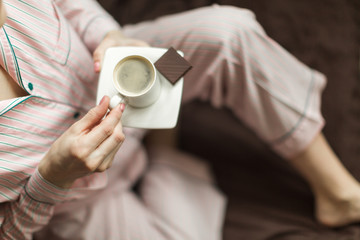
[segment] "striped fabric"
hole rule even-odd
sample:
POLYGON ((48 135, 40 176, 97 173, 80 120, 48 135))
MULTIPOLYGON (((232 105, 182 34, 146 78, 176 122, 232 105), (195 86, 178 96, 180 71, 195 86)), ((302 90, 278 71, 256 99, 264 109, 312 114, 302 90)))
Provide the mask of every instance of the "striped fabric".
MULTIPOLYGON (((58 138, 63 132, 93 105, 96 93, 97 77, 93 71, 89 71, 93 64, 90 50, 94 48, 108 31, 120 27, 93 1, 59 1, 59 7, 53 1, 47 0, 40 1, 34 0, 3 1, 8 14, 7 22, 0 30, 0 47, 1 53, 0 64, 19 85, 28 92, 29 96, 1 101, 0 106, 0 220, 1 227, 0 239, 30 239, 33 232, 47 224, 53 212, 53 204, 71 198, 66 190, 58 189, 41 178, 36 169, 37 165, 54 140, 58 138), (63 13, 71 17, 73 26, 69 24, 63 13), (81 21, 76 16, 81 15, 81 21), (89 45, 84 45, 83 41, 89 45)), ((92 184, 99 187, 105 184, 105 180, 100 178, 92 184)))

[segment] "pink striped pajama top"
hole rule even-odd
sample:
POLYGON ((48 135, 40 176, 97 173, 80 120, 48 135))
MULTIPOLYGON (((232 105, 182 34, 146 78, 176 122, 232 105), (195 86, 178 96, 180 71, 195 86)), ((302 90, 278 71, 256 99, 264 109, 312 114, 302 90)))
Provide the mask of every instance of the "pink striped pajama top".
MULTIPOLYGON (((1 65, 18 84, 28 92, 29 96, 0 101, 0 222, 1 227, 0 239, 30 239, 32 233, 48 222, 53 212, 53 204, 68 199, 67 192, 47 183, 39 174, 36 169, 37 165, 54 140, 58 138, 67 128, 86 112, 94 103, 97 84, 97 77, 92 69, 93 63, 91 53, 109 30, 118 29, 119 25, 97 5, 95 1, 66 0, 56 1, 45 0, 41 1, 33 0, 22 1, 4 1, 8 16, 6 23, 0 30, 1 65)), ((100 173, 97 180, 92 183, 77 183, 96 187, 104 182, 100 173)))

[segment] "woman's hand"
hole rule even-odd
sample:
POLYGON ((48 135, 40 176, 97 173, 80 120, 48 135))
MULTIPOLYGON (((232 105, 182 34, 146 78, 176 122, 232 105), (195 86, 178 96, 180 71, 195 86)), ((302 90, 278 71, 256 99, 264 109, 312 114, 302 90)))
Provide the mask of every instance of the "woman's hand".
POLYGON ((115 155, 125 138, 120 120, 124 107, 123 103, 119 105, 106 115, 109 103, 109 97, 105 96, 102 100, 99 105, 90 110, 83 118, 74 124, 62 135, 55 141, 46 155, 39 164, 38 168, 41 175, 47 180, 57 186, 63 188, 69 188, 76 179, 94 172, 100 172, 104 171, 110 167, 115 155))
POLYGON ((95 50, 93 54, 94 66, 95 73, 96 72, 100 72, 104 55, 106 50, 111 47, 122 46, 132 46, 143 47, 147 47, 150 45, 142 40, 125 37, 120 30, 116 30, 108 33, 99 45, 95 50))

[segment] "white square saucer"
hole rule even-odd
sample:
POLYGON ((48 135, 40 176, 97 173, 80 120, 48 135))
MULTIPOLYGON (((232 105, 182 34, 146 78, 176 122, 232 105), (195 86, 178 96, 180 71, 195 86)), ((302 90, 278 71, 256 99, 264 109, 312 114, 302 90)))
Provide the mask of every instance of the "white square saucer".
MULTIPOLYGON (((137 108, 126 105, 126 107, 121 120, 124 127, 128 127, 150 129, 172 128, 176 126, 181 102, 183 86, 183 77, 173 85, 157 70, 161 83, 161 92, 158 100, 153 104, 144 108, 137 108)), ((162 48, 141 47, 114 47, 107 50, 105 54, 101 72, 100 73, 96 102, 98 103, 104 95, 111 97, 117 93, 117 92, 113 85, 113 70, 120 59, 131 54, 140 54, 147 57, 154 63, 169 49, 162 48)), ((179 55, 183 56, 182 52, 178 51, 179 55)))

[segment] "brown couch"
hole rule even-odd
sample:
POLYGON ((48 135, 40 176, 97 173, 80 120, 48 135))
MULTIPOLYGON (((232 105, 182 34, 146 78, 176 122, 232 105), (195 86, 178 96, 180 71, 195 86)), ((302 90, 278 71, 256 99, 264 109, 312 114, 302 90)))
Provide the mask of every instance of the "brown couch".
MULTIPOLYGON (((213 109, 207 103, 195 102, 183 107, 180 119, 181 133, 181 145, 183 149, 209 160, 213 166, 220 188, 229 196, 229 201, 224 228, 224 240, 284 239, 289 240, 311 239, 338 240, 360 239, 360 225, 356 224, 338 229, 329 229, 318 224, 313 217, 313 198, 308 186, 286 162, 275 154, 250 131, 233 117, 227 109, 213 109)), ((356 178, 360 181, 360 81, 359 77, 360 25, 360 0, 323 0, 319 1, 305 0, 173 0, 100 0, 104 7, 122 24, 132 23, 215 3, 233 5, 250 9, 256 13, 258 19, 269 35, 306 64, 324 73, 328 78, 328 83, 323 96, 323 113, 327 122, 324 132, 333 148, 356 178)))

